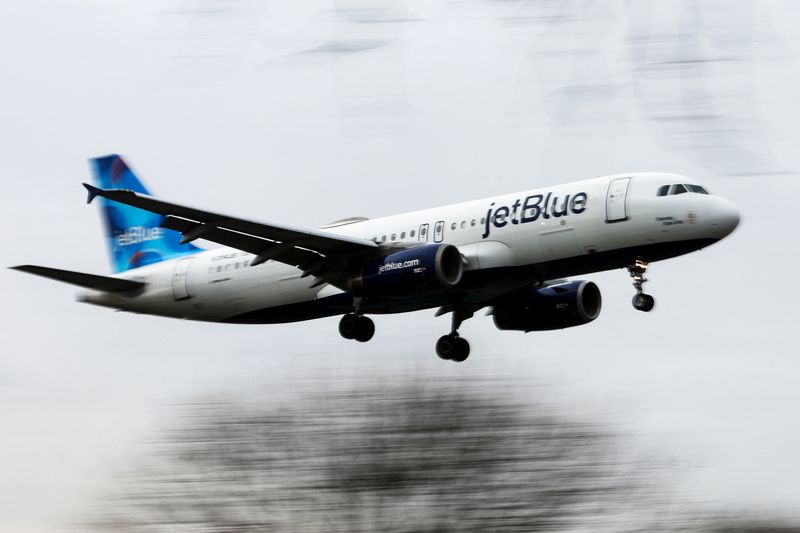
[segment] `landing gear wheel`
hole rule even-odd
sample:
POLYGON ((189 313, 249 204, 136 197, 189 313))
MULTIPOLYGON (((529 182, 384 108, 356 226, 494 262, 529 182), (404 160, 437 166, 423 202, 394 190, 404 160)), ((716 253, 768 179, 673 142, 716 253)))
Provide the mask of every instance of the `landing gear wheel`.
POLYGON ((654 299, 651 295, 644 293, 637 293, 633 298, 632 303, 634 308, 640 311, 647 312, 651 311, 654 307, 655 303, 654 299))
POLYGON ((360 315, 356 323, 356 329, 354 339, 359 342, 367 342, 374 336, 375 330, 374 322, 369 318, 360 315))
POLYGON ((352 313, 348 313, 342 317, 339 324, 339 331, 342 337, 346 339, 353 339, 362 342, 367 342, 374 336, 375 330, 374 322, 369 318, 352 313))
POLYGON ((470 350, 469 343, 464 339, 452 334, 441 336, 436 344, 436 350, 437 354, 441 359, 448 360, 452 360, 456 362, 463 362, 469 356, 470 350))
POLYGON ((449 360, 453 358, 453 354, 456 349, 454 341, 455 337, 448 335, 444 335, 437 340, 436 346, 436 350, 437 354, 440 358, 444 360, 449 360))
POLYGON ((461 362, 465 361, 468 357, 470 353, 470 344, 464 339, 459 337, 455 339, 457 349, 455 354, 451 359, 456 362, 461 362))
POLYGON ((358 321, 359 317, 352 313, 343 315, 341 319, 339 325, 339 331, 341 336, 346 339, 355 339, 357 328, 358 321))
POLYGON ((633 307, 639 311, 648 312, 654 308, 655 302, 653 297, 643 292, 643 285, 647 280, 644 276, 648 267, 648 262, 641 258, 637 258, 633 264, 628 267, 628 272, 633 280, 633 284, 636 290, 636 293, 632 300, 633 307))

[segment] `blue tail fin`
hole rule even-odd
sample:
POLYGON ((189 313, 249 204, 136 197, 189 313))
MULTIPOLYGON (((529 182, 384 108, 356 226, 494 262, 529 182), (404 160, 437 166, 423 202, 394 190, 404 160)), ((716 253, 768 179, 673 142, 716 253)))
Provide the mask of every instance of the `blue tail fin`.
MULTIPOLYGON (((161 227, 163 216, 102 198, 101 203, 106 230, 106 235, 112 266, 116 273, 170 259, 195 253, 203 250, 191 244, 179 244, 181 234, 161 227)), ((106 189, 127 189, 146 194, 150 194, 120 156, 110 155, 90 160, 95 182, 99 187, 106 189)))

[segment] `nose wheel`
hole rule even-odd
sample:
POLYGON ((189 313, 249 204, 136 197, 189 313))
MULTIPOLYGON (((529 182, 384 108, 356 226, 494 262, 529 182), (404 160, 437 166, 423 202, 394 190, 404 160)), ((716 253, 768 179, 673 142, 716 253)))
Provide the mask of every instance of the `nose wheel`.
POLYGON ((632 300, 633 307, 639 311, 648 312, 654 308, 655 302, 654 298, 650 295, 643 292, 643 284, 648 281, 644 276, 648 267, 647 261, 637 258, 633 265, 628 267, 628 271, 633 281, 633 285, 636 289, 636 293, 632 300))
POLYGON ((339 331, 342 337, 346 339, 352 339, 361 342, 367 342, 374 336, 375 330, 375 326, 373 321, 367 317, 353 313, 348 313, 341 318, 339 325, 339 331))
POLYGON ((632 302, 633 307, 639 311, 648 312, 652 310, 655 304, 654 298, 650 294, 640 293, 634 296, 632 302))

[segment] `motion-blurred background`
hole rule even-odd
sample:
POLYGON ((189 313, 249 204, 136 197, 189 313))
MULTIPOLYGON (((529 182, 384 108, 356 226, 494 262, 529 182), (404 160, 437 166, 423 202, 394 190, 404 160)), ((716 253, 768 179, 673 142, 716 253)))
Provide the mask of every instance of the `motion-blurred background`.
POLYGON ((461 328, 474 350, 466 364, 438 361, 432 344, 450 325, 429 312, 377 318, 375 340, 361 346, 339 339, 336 318, 282 326, 213 325, 118 313, 73 302, 72 288, 6 270, 0 275, 2 350, 0 362, 0 531, 261 531, 668 530, 790 528, 800 523, 800 440, 797 348, 796 211, 800 101, 800 4, 786 0, 601 1, 585 0, 259 2, 254 0, 68 1, 9 3, 0 18, 0 174, 3 178, 2 265, 33 263, 103 274, 109 272, 98 214, 84 203, 85 158, 115 152, 123 154, 156 194, 175 201, 287 224, 318 226, 349 215, 378 216, 617 172, 657 170, 687 174, 738 205, 744 218, 735 235, 704 251, 651 266, 648 289, 659 303, 647 316, 630 308, 631 282, 623 270, 590 276, 604 291, 601 318, 584 327, 550 333, 502 333, 480 315, 461 328))

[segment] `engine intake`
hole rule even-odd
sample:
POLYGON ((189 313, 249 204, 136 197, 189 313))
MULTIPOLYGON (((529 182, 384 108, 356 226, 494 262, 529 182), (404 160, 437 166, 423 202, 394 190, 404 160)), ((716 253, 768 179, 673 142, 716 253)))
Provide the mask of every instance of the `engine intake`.
POLYGON ((462 278, 464 268, 459 250, 451 244, 429 244, 392 253, 367 263, 362 268, 360 274, 351 278, 351 287, 356 295, 379 295, 389 297, 403 297, 445 290, 457 286, 462 278))
POLYGON ((595 283, 588 281, 574 281, 535 289, 527 289, 518 292, 494 306, 494 321, 497 328, 502 330, 541 331, 567 328, 589 323, 599 316, 602 305, 601 292, 595 283))

